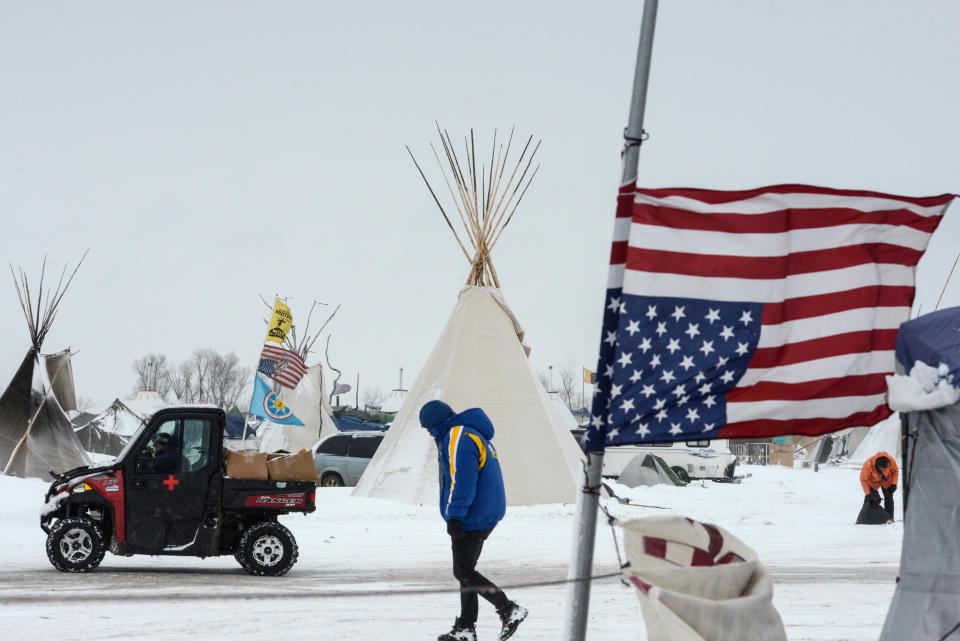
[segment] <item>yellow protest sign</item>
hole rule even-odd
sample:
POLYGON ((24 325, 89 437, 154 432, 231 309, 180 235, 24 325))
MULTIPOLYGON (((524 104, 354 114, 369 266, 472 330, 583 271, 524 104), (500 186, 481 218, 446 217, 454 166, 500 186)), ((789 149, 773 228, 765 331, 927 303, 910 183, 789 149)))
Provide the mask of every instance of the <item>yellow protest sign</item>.
POLYGON ((278 343, 283 343, 292 324, 292 314, 289 307, 278 299, 276 299, 271 320, 269 324, 267 333, 266 340, 278 343))

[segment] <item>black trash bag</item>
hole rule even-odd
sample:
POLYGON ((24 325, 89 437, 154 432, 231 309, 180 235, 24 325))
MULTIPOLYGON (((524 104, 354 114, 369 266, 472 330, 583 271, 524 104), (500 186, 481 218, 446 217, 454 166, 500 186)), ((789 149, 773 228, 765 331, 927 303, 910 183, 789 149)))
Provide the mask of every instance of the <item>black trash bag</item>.
POLYGON ((871 501, 871 496, 867 495, 864 500, 863 506, 856 520, 856 524, 866 524, 870 525, 885 524, 891 521, 891 517, 884 508, 880 506, 878 498, 871 501))

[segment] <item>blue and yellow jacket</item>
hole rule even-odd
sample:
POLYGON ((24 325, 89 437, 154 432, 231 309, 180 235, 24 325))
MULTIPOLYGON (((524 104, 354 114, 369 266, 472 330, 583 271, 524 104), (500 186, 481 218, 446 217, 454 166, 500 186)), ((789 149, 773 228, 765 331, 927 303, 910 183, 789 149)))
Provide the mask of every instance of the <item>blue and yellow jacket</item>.
POLYGON ((438 458, 440 490, 440 512, 445 520, 461 519, 464 531, 492 529, 504 516, 506 508, 505 493, 501 469, 496 451, 490 441, 494 435, 494 427, 486 415, 480 408, 472 408, 455 415, 440 425, 428 430, 434 438, 438 448, 438 458))

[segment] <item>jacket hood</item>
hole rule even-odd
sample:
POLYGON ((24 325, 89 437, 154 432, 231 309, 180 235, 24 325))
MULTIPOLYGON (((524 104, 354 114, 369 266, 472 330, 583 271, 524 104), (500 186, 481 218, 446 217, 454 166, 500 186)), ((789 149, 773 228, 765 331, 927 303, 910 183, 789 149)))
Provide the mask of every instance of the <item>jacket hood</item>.
POLYGON ((435 439, 439 439, 445 436, 447 432, 455 426, 462 425, 473 428, 483 436, 488 441, 492 439, 494 435, 494 426, 483 410, 479 408, 472 408, 454 415, 439 425, 430 428, 426 428, 435 439))

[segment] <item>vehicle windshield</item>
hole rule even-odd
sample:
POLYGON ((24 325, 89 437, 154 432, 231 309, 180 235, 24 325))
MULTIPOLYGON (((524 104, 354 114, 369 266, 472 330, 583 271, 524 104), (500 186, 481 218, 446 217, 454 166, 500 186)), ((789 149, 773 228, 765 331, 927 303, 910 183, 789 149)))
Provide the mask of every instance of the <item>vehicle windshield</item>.
POLYGON ((125 459, 128 455, 149 423, 149 417, 142 421, 140 426, 134 434, 129 439, 122 450, 112 462, 119 462, 125 459))

